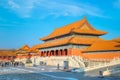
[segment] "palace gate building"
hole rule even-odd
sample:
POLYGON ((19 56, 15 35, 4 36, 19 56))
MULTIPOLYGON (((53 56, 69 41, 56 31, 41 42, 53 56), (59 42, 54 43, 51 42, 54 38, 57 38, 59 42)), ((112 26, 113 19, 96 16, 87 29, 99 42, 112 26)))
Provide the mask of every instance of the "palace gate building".
POLYGON ((86 19, 86 17, 83 17, 85 18, 81 20, 67 25, 56 29, 50 34, 49 35, 39 39, 45 42, 42 44, 37 45, 41 53, 41 56, 65 56, 80 55, 76 53, 74 53, 74 51, 80 49, 78 50, 82 50, 88 48, 92 44, 97 41, 103 41, 105 40, 98 37, 101 36, 105 34, 106 34, 106 32, 94 29, 88 22, 86 19))
POLYGON ((57 28, 50 34, 42 38, 39 39, 43 41, 43 43, 42 44, 38 44, 32 47, 33 50, 38 49, 39 51, 39 58, 37 58, 37 60, 46 62, 48 66, 49 65, 56 65, 59 63, 62 67, 64 63, 63 62, 67 60, 68 62, 69 60, 69 65, 72 67, 84 67, 89 66, 92 64, 96 63, 96 65, 99 63, 108 62, 112 59, 116 57, 120 57, 120 38, 118 38, 111 40, 106 40, 99 37, 108 33, 100 30, 97 30, 90 25, 85 16, 83 19, 64 26, 59 28, 57 28))

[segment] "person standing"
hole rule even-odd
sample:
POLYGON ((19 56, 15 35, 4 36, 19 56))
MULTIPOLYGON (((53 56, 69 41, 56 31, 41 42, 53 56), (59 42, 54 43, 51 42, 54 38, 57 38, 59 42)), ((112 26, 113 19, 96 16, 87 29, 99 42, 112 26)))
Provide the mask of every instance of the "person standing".
POLYGON ((57 68, 59 71, 59 64, 57 64, 57 68))

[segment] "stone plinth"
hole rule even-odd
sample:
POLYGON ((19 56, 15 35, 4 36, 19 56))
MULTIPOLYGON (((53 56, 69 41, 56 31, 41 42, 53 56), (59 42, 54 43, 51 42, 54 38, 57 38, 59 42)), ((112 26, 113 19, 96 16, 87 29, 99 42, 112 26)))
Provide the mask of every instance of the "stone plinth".
POLYGON ((33 67, 33 63, 27 63, 26 62, 25 67, 33 67))

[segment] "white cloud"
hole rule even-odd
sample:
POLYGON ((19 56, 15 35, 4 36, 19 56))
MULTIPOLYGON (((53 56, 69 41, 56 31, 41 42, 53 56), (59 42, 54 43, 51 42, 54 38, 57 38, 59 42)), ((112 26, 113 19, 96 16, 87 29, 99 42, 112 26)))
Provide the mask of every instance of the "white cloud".
POLYGON ((102 15, 102 11, 98 8, 95 7, 88 4, 80 3, 72 3, 66 2, 54 1, 50 0, 52 1, 44 0, 40 0, 37 4, 38 6, 44 8, 44 10, 48 10, 49 14, 47 15, 61 16, 75 16, 88 15, 100 17, 105 17, 102 15))
POLYGON ((100 17, 104 17, 102 12, 103 11, 98 8, 89 4, 81 3, 80 2, 78 3, 74 1, 71 0, 71 3, 70 1, 66 1, 66 3, 64 0, 62 1, 56 0, 58 1, 54 0, 8 0, 8 3, 11 10, 12 10, 20 16, 23 17, 28 17, 35 16, 44 18, 50 15, 57 17, 62 16, 75 16, 88 15, 100 17))
POLYGON ((116 0, 118 1, 114 2, 114 6, 118 8, 120 8, 120 0, 116 0))
POLYGON ((34 6, 34 2, 37 0, 8 0, 8 6, 9 4, 8 8, 12 10, 17 14, 22 17, 30 17, 30 14, 34 6))
POLYGON ((8 6, 9 4, 11 8, 16 9, 20 8, 20 6, 16 3, 11 0, 9 0, 8 2, 8 6))

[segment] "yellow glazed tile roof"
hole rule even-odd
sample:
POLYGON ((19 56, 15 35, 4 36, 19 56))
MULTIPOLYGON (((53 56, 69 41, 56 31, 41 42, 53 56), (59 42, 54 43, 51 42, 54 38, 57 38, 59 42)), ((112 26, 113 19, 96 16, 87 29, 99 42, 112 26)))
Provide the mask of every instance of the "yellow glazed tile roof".
POLYGON ((96 42, 90 46, 90 47, 83 51, 83 52, 87 52, 100 51, 105 51, 118 50, 120 51, 120 46, 116 46, 119 45, 120 45, 120 43, 113 41, 99 41, 101 42, 96 42))
POLYGON ((8 50, 4 51, 0 51, 0 56, 16 56, 16 51, 8 50))
POLYGON ((29 49, 29 52, 38 53, 39 51, 34 45, 33 47, 29 49))
POLYGON ((103 53, 98 53, 86 54, 84 53, 82 56, 87 59, 91 59, 102 60, 103 61, 105 59, 112 59, 116 57, 120 57, 120 53, 118 52, 109 52, 111 53, 101 52, 103 53))
POLYGON ((52 38, 53 38, 67 34, 69 34, 71 32, 83 34, 88 34, 101 35, 106 34, 106 32, 96 30, 90 25, 86 19, 86 17, 83 17, 85 18, 81 20, 67 25, 60 28, 55 29, 51 34, 45 37, 39 39, 42 40, 46 40, 52 38))
POLYGON ((27 45, 22 46, 20 49, 17 50, 28 51, 29 51, 30 47, 27 45))

